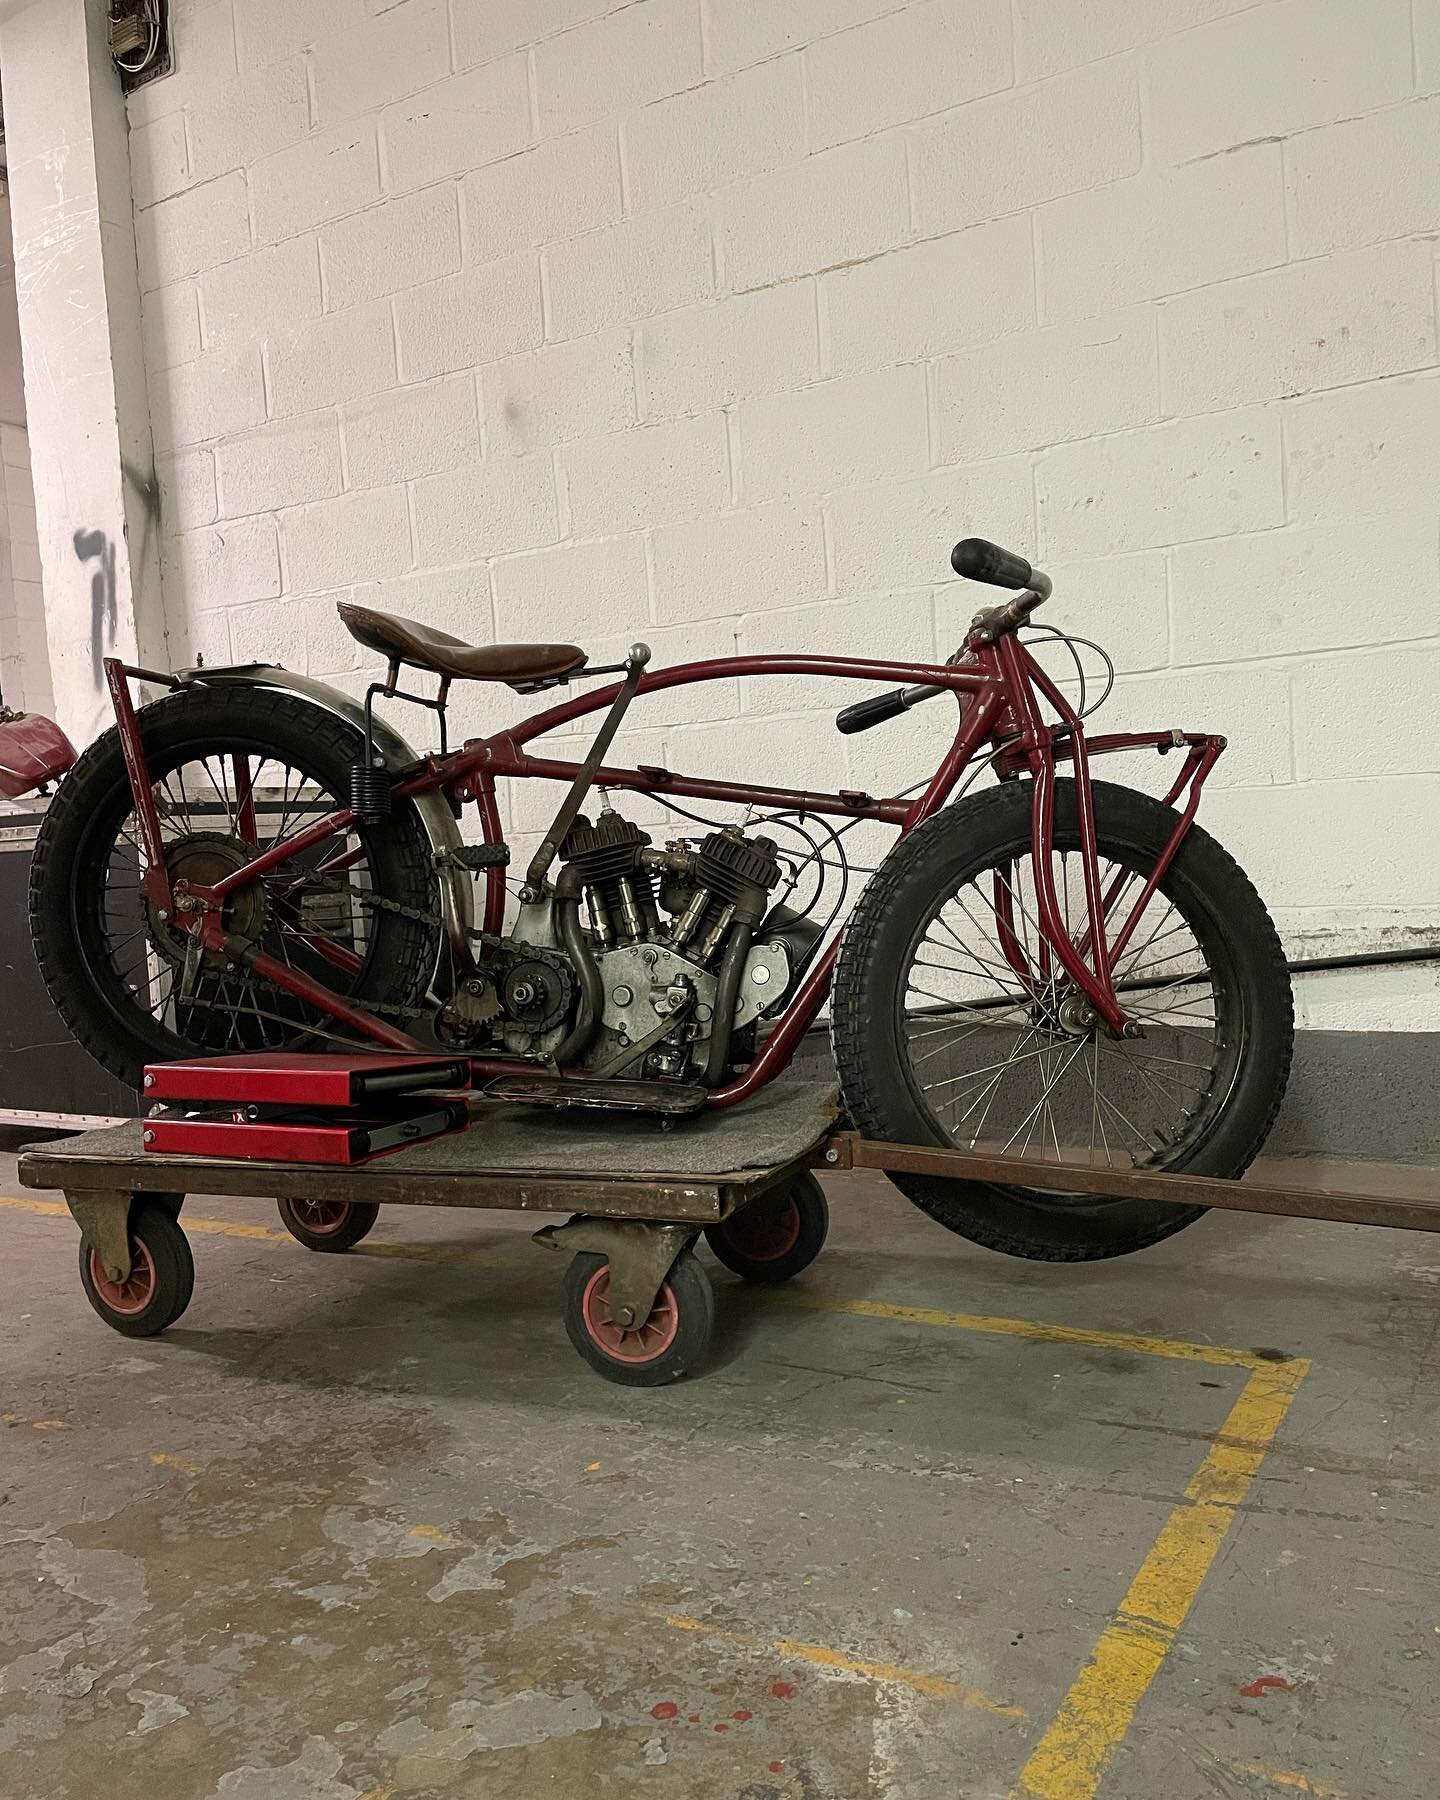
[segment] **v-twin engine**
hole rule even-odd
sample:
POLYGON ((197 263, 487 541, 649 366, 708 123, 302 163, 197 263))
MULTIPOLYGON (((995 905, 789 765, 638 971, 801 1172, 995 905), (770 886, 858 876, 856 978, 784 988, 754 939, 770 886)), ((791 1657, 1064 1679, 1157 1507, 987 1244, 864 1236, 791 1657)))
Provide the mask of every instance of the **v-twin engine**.
POLYGON ((773 841, 726 826, 697 841, 678 839, 659 850, 636 824, 607 808, 594 823, 579 817, 560 848, 565 868, 557 891, 583 892, 590 925, 586 940, 600 977, 599 1017, 581 1060, 595 1074, 699 1080, 713 1086, 723 1079, 735 1035, 786 995, 791 973, 790 953, 783 941, 754 942, 782 868, 773 841))

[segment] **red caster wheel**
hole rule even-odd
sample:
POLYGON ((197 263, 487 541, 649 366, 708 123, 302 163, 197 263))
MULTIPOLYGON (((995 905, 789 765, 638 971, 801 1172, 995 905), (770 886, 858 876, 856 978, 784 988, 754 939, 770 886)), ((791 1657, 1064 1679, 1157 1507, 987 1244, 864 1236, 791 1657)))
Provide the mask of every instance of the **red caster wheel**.
POLYGON ((295 1239, 312 1251, 337 1253, 346 1251, 361 1241, 372 1229, 379 1215, 379 1205, 325 1200, 279 1200, 278 1209, 282 1223, 295 1239))
POLYGON ((817 1178, 805 1171, 789 1186, 771 1191, 717 1225, 706 1228, 706 1240, 719 1261, 747 1281, 769 1284, 786 1282, 809 1266, 820 1252, 828 1231, 828 1206, 817 1178))
POLYGON ((109 1277, 97 1252, 82 1238, 79 1260, 81 1282, 88 1301, 100 1317, 117 1332, 130 1337, 150 1337, 162 1331, 182 1316, 193 1294, 194 1268, 190 1246, 176 1218, 158 1205, 141 1203, 133 1208, 129 1223, 132 1266, 128 1277, 119 1283, 109 1277))
POLYGON ((714 1298, 710 1280, 688 1247, 677 1256, 645 1322, 628 1328, 614 1318, 609 1302, 609 1265, 606 1257, 586 1251, 573 1255, 565 1277, 565 1325, 573 1346, 592 1367, 608 1380, 626 1386, 651 1387, 668 1384, 697 1369, 705 1359, 714 1325, 714 1298))

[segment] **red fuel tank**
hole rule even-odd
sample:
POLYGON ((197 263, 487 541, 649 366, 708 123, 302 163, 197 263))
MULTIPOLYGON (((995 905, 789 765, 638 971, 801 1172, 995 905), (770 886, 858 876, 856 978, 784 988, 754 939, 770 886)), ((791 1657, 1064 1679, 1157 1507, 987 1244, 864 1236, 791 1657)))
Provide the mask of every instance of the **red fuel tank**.
POLYGON ((45 783, 56 781, 68 771, 77 759, 74 748, 62 730, 52 721, 38 714, 14 712, 0 705, 0 797, 17 798, 33 791, 45 783))

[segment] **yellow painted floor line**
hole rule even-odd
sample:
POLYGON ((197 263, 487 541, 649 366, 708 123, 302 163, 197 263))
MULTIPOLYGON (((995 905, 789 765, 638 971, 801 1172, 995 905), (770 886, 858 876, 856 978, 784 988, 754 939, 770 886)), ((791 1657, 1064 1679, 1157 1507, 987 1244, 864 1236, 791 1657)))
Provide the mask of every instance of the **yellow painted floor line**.
POLYGON ((58 1201, 49 1201, 10 1195, 0 1195, 0 1207, 42 1216, 68 1216, 68 1208, 65 1203, 58 1201))
POLYGON ((1347 1800, 1343 1791, 1320 1782, 1297 1771, 1273 1767, 1257 1762, 1226 1759, 1225 1766, 1237 1773, 1257 1778, 1272 1787, 1279 1787, 1315 1797, 1315 1800, 1347 1800))
POLYGON ((1236 1513, 1283 1421, 1310 1363, 1304 1359, 1254 1367, 1222 1430, 1134 1578, 1129 1589, 1066 1696, 1058 1714, 1032 1752, 1013 1791, 1013 1800, 1093 1800, 1113 1755, 1206 1578, 1236 1513))
POLYGON ((1054 1325, 1001 1316, 985 1315, 831 1295, 798 1288, 763 1289, 764 1301, 777 1301, 809 1310, 827 1311, 1055 1343, 1251 1369, 1272 1366, 1249 1350, 1120 1332, 1054 1325))
MULTIPOLYGON (((348 1254, 353 1256, 416 1260, 431 1260, 492 1268, 512 1266, 493 1252, 453 1244, 402 1241, 398 1242, 366 1242, 354 1247, 348 1254)), ((187 1211, 181 1216, 185 1232, 291 1245, 296 1241, 284 1227, 236 1220, 200 1217, 187 1211)), ((30 1213, 35 1215, 69 1217, 69 1210, 65 1203, 0 1194, 0 1208, 30 1213)))
POLYGON ((678 1614, 661 1614, 664 1624, 671 1629, 698 1633, 715 1640, 748 1648, 770 1651, 788 1659, 806 1662, 818 1667, 854 1673, 879 1682, 894 1683, 931 1697, 951 1701, 1001 1717, 1018 1719, 1026 1716, 1024 1707, 999 1700, 980 1690, 934 1675, 893 1664, 860 1659, 826 1646, 785 1639, 772 1639, 719 1627, 706 1621, 678 1614))

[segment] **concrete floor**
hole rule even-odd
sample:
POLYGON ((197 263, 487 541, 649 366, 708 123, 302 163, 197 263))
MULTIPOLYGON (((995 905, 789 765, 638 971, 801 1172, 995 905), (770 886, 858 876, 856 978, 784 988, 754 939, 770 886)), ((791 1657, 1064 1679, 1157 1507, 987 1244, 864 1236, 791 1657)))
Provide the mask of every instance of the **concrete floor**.
POLYGON ((69 1218, 38 1212, 0 1161, 6 1302, 0 1328, 0 1795, 6 1800, 341 1800, 602 1793, 703 1800, 954 1800, 1031 1793, 1043 1800, 1239 1800, 1258 1795, 1430 1800, 1440 1787, 1437 1465, 1440 1245, 1423 1236, 1218 1214, 1141 1257, 1075 1269, 1009 1262, 947 1236, 874 1176, 834 1179, 832 1245, 798 1288, 814 1305, 749 1293, 715 1265, 720 1336, 708 1375, 652 1394, 605 1385, 570 1350, 558 1316, 560 1264, 525 1241, 534 1221, 392 1209, 359 1253, 312 1256, 281 1234, 269 1204, 192 1198, 186 1209, 199 1272, 192 1308, 164 1338, 133 1344, 105 1330, 81 1298, 69 1218), (1311 1358, 1287 1411, 1296 1366, 1130 1344, 1128 1334, 1311 1358), (1214 1438, 1266 1368, 1281 1371, 1263 1423, 1214 1438), (1140 1570, 1160 1597, 1129 1602, 1091 1674, 1061 1706, 1140 1570))

